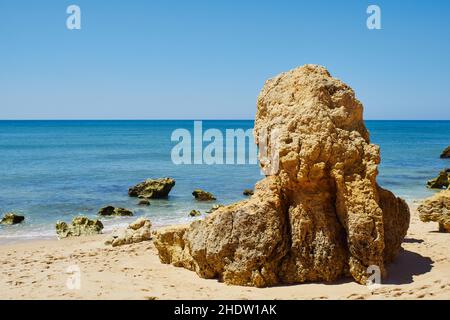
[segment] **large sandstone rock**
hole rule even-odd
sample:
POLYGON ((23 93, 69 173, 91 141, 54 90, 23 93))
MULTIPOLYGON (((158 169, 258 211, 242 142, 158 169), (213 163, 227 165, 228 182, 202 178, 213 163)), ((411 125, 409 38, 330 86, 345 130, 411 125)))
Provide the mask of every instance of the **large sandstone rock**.
POLYGON ((385 265, 394 259, 400 248, 409 225, 409 209, 404 201, 378 186, 376 179, 380 158, 378 146, 371 144, 362 117, 363 108, 350 87, 331 76, 324 67, 307 65, 282 74, 266 82, 258 98, 257 111, 254 134, 260 151, 260 164, 267 177, 256 184, 254 195, 248 200, 220 208, 202 220, 196 221, 187 226, 164 228, 155 233, 154 242, 163 263, 170 263, 190 269, 205 278, 218 278, 229 284, 256 286, 265 286, 313 281, 332 281, 350 274, 358 283, 366 283, 368 266, 377 265, 385 276, 385 265))
POLYGON ((442 155, 441 153, 440 158, 450 158, 450 146, 447 147, 447 148, 443 150, 442 155))
POLYGON ((129 189, 128 193, 130 197, 137 197, 150 199, 151 198, 166 198, 171 190, 175 184, 175 180, 171 178, 161 178, 159 179, 148 179, 145 181, 134 186, 129 189))
POLYGON ((426 222, 437 222, 439 226, 439 232, 450 232, 450 189, 446 190, 442 191, 423 201, 418 208, 419 213, 421 221, 426 222))
POLYGON ((0 220, 0 224, 5 225, 11 225, 18 224, 24 221, 25 219, 25 217, 14 213, 6 213, 2 219, 0 220))
POLYGON ((150 220, 145 218, 139 218, 134 222, 129 225, 126 229, 118 230, 114 231, 109 237, 106 241, 105 244, 114 246, 112 247, 128 244, 136 243, 144 241, 147 241, 151 239, 151 228, 152 224, 150 220))
POLYGON ((56 224, 56 232, 59 238, 64 238, 69 237, 89 235, 100 234, 104 226, 99 220, 91 220, 84 216, 78 216, 72 219, 72 223, 69 225, 65 222, 58 221, 56 224))

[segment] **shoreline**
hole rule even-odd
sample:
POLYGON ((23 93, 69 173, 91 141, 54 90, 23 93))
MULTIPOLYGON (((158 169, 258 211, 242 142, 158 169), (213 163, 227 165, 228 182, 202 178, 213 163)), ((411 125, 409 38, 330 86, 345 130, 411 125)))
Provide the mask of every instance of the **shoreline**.
MULTIPOLYGON (((24 244, 29 243, 35 243, 52 241, 71 240, 69 239, 59 239, 53 227, 54 235, 49 235, 37 236, 32 238, 20 236, 15 237, 8 237, 0 238, 0 248, 4 246, 11 246, 24 244)), ((112 233, 116 230, 124 229, 132 222, 141 217, 147 218, 151 220, 147 215, 137 215, 130 217, 133 219, 129 219, 128 222, 123 221, 119 223, 113 225, 109 225, 103 229, 101 234, 95 235, 99 237, 108 235, 112 233)), ((152 227, 152 231, 157 229, 167 227, 172 225, 170 224, 161 224, 156 227, 152 227)), ((181 222, 177 224, 184 224, 187 222, 181 222)), ((80 239, 80 237, 76 237, 73 239, 80 239)), ((193 222, 194 218, 190 220, 193 222)), ((103 222, 105 221, 99 220, 103 222)), ((54 227, 54 223, 52 226, 54 227)))
MULTIPOLYGON (((42 241, 57 241, 58 239, 56 232, 54 228, 56 221, 51 226, 51 230, 49 229, 47 234, 40 236, 35 236, 31 237, 22 235, 2 237, 0 237, 0 247, 7 245, 12 245, 26 243, 30 243, 42 241), (49 234, 53 232, 52 236, 49 234)), ((126 221, 119 218, 110 218, 102 219, 102 217, 94 216, 93 217, 89 216, 89 218, 96 219, 100 219, 104 223, 105 227, 102 234, 104 235, 111 234, 114 230, 119 229, 126 228, 128 224, 140 217, 144 217, 150 219, 154 223, 151 217, 146 214, 142 215, 138 215, 131 217, 125 217, 126 221)), ((188 224, 194 221, 194 218, 190 218, 189 222, 185 220, 180 220, 179 222, 170 224, 158 224, 153 226, 152 229, 153 230, 174 225, 183 224, 188 224)), ((411 199, 405 200, 411 210, 415 210, 420 202, 427 198, 423 198, 421 199, 411 199)), ((65 220, 70 222, 74 216, 65 220)), ((203 215, 203 216, 199 218, 203 218, 207 215, 203 215)), ((17 225, 13 227, 20 227, 20 225, 17 225)), ((190 207, 185 210, 189 211, 190 207)))
POLYGON ((13 244, 0 244, 0 299, 7 299, 189 299, 265 299, 450 299, 450 250, 448 243, 447 234, 438 233, 436 223, 424 223, 419 220, 416 209, 411 206, 411 224, 401 252, 394 263, 388 266, 388 276, 379 288, 371 289, 347 279, 334 283, 311 283, 261 288, 230 286, 213 279, 201 279, 194 272, 161 263, 152 241, 116 247, 105 246, 103 243, 108 234, 71 238, 59 240, 38 240, 13 244), (81 277, 81 290, 69 290, 65 284, 70 276, 66 269, 73 265, 79 265, 81 277))

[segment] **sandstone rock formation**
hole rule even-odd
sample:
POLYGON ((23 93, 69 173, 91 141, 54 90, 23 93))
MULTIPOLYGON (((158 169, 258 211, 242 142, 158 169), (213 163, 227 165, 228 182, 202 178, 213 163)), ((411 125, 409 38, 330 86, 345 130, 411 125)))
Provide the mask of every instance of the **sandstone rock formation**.
POLYGON ((196 200, 201 201, 209 201, 216 200, 216 199, 213 194, 210 193, 200 189, 197 189, 192 192, 192 194, 196 200))
POLYGON ((267 177, 256 184, 254 195, 250 199, 218 209, 203 220, 196 221, 187 226, 171 227, 156 231, 154 242, 163 263, 171 263, 194 271, 203 278, 217 278, 229 284, 256 286, 265 286, 313 281, 332 281, 350 274, 358 283, 366 283, 368 266, 377 265, 385 276, 385 264, 393 260, 398 252, 409 225, 409 208, 404 201, 378 186, 376 179, 380 158, 378 146, 371 144, 362 117, 363 108, 350 87, 331 76, 324 67, 307 65, 282 74, 266 82, 258 98, 254 133, 260 152, 260 165, 267 177))
POLYGON ((448 146, 442 153, 440 156, 440 158, 450 158, 450 146, 448 146))
POLYGON ((11 225, 18 224, 24 221, 25 219, 25 217, 14 213, 6 213, 2 219, 0 220, 0 224, 5 225, 11 225))
POLYGON ((175 180, 171 178, 161 178, 159 179, 148 179, 145 181, 134 186, 129 189, 128 193, 130 197, 137 197, 150 199, 151 198, 166 198, 171 190, 175 184, 175 180))
POLYGON ((428 181, 427 184, 428 188, 437 189, 441 189, 448 188, 450 184, 450 168, 446 168, 448 169, 445 169, 439 173, 438 177, 435 178, 428 181))
POLYGON ((91 220, 84 216, 78 216, 73 218, 72 222, 69 226, 66 222, 60 222, 60 221, 56 223, 56 232, 59 238, 63 238, 75 236, 91 235, 96 234, 100 234, 103 228, 103 224, 98 220, 91 220))
POLYGON ((120 230, 115 230, 105 242, 106 245, 112 245, 113 247, 122 245, 136 243, 151 240, 151 228, 152 224, 150 220, 142 217, 129 225, 126 229, 120 230))
POLYGON ((442 191, 423 201, 418 208, 419 213, 421 221, 426 222, 437 222, 439 226, 439 232, 450 232, 450 189, 446 190, 442 191))
POLYGON ((98 213, 99 215, 104 216, 133 216, 133 212, 127 209, 123 208, 118 208, 111 206, 106 206, 108 207, 101 208, 98 213))

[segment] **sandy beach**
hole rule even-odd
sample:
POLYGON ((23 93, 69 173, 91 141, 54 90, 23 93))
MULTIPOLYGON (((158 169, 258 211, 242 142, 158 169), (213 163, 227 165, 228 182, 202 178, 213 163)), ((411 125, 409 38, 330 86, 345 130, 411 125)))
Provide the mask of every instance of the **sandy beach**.
POLYGON ((231 286, 219 282, 200 278, 193 272, 170 265, 161 264, 156 251, 151 241, 112 248, 103 244, 106 235, 32 242, 0 246, 0 299, 7 299, 450 299, 450 248, 448 244, 448 234, 438 233, 436 224, 421 222, 415 209, 412 208, 411 224, 401 252, 395 263, 388 266, 389 276, 380 287, 370 289, 349 279, 330 284, 318 283, 262 288, 231 286), (67 272, 68 268, 75 265, 79 266, 81 278, 80 289, 68 289, 66 282, 70 276, 67 272))

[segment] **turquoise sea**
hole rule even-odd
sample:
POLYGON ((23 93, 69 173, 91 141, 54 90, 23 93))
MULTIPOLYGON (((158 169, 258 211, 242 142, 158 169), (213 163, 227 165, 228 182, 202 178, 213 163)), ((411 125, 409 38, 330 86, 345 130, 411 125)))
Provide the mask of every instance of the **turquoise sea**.
MULTIPOLYGON (((193 121, 0 121, 0 215, 11 211, 25 214, 25 223, 13 226, 0 226, 0 243, 30 239, 55 237, 54 225, 57 220, 70 221, 73 216, 81 214, 95 217, 99 208, 106 205, 122 206, 134 210, 136 216, 148 216, 156 227, 171 224, 189 222, 188 212, 193 209, 204 211, 210 208, 213 203, 201 203, 194 201, 191 192, 196 188, 202 188, 215 194, 218 199, 216 203, 228 204, 243 199, 242 191, 253 186, 262 177, 256 164, 227 165, 175 165, 171 159, 171 150, 178 143, 170 141, 174 129, 183 128, 193 131, 193 121), (129 187, 147 178, 166 177, 176 178, 176 184, 168 199, 152 200, 150 207, 139 207, 135 198, 129 198, 126 193, 129 187)), ((379 184, 411 202, 428 196, 435 192, 425 188, 425 183, 445 167, 450 167, 450 160, 439 159, 440 152, 450 144, 450 121, 366 121, 373 142, 381 146, 382 163, 379 169, 379 184)), ((203 129, 216 128, 225 133, 226 129, 248 129, 253 127, 253 121, 203 121, 203 129)), ((106 232, 117 226, 124 226, 136 217, 130 218, 103 218, 106 232)))

